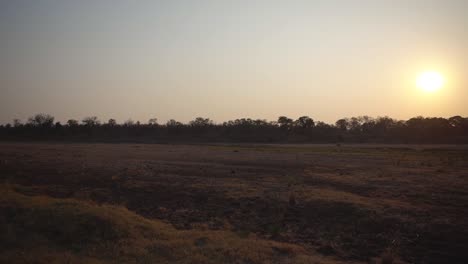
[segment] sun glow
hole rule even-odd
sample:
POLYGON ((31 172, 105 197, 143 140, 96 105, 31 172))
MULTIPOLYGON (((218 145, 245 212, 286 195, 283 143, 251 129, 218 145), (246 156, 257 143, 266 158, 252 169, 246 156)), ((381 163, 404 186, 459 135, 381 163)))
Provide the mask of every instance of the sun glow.
POLYGON ((443 86, 445 81, 444 80, 443 76, 438 72, 434 71, 428 71, 421 73, 417 78, 416 83, 417 87, 427 92, 434 92, 438 90, 443 86))

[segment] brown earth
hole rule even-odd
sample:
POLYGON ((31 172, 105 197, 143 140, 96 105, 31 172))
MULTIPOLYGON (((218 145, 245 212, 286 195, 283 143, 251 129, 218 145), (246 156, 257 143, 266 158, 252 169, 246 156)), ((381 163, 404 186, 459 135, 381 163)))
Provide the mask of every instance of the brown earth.
MULTIPOLYGON (((304 254, 323 257, 329 261, 384 263, 465 263, 468 259, 468 169, 468 150, 467 146, 359 145, 340 146, 330 145, 187 145, 105 144, 37 144, 0 143, 0 179, 2 184, 16 193, 32 197, 42 196, 123 207, 151 221, 162 221, 176 228, 173 232, 230 232, 243 241, 257 239, 299 247, 304 254)), ((3 205, 2 214, 11 214, 11 205, 3 205)), ((276 246, 277 260, 287 252, 276 246)), ((257 263, 254 259, 247 259, 245 263, 257 263)), ((297 261, 291 257, 288 263, 297 261)), ((316 263, 325 263, 323 259, 316 263)))

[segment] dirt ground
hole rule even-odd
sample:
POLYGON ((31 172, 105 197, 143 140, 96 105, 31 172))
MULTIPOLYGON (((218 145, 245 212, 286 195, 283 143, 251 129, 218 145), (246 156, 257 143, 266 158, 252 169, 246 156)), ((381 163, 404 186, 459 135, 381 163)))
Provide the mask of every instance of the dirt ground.
POLYGON ((0 179, 3 184, 14 186, 16 192, 30 196, 45 195, 56 198, 71 198, 121 206, 146 218, 162 220, 181 230, 229 230, 244 238, 254 237, 297 245, 326 256, 332 256, 345 261, 359 261, 373 263, 468 263, 468 146, 432 145, 238 145, 219 144, 215 145, 87 144, 56 144, 0 143, 0 179))

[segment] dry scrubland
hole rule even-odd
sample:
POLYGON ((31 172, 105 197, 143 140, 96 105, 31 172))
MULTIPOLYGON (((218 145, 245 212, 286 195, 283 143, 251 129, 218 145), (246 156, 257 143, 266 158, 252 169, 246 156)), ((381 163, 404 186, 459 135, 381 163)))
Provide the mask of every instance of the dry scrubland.
POLYGON ((465 146, 299 145, 203 145, 67 144, 32 144, 0 143, 0 263, 115 263, 117 258, 119 263, 448 263, 466 263, 468 256, 468 150, 465 146))

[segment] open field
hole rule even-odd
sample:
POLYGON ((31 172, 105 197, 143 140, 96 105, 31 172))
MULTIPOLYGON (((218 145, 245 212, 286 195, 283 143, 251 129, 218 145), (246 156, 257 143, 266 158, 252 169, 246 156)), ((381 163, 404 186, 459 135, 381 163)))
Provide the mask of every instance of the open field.
POLYGON ((0 262, 11 263, 82 263, 114 263, 117 256, 122 263, 393 263, 466 263, 468 256, 468 146, 443 145, 236 145, 60 144, 0 143, 0 177, 2 194, 0 198, 0 262))

